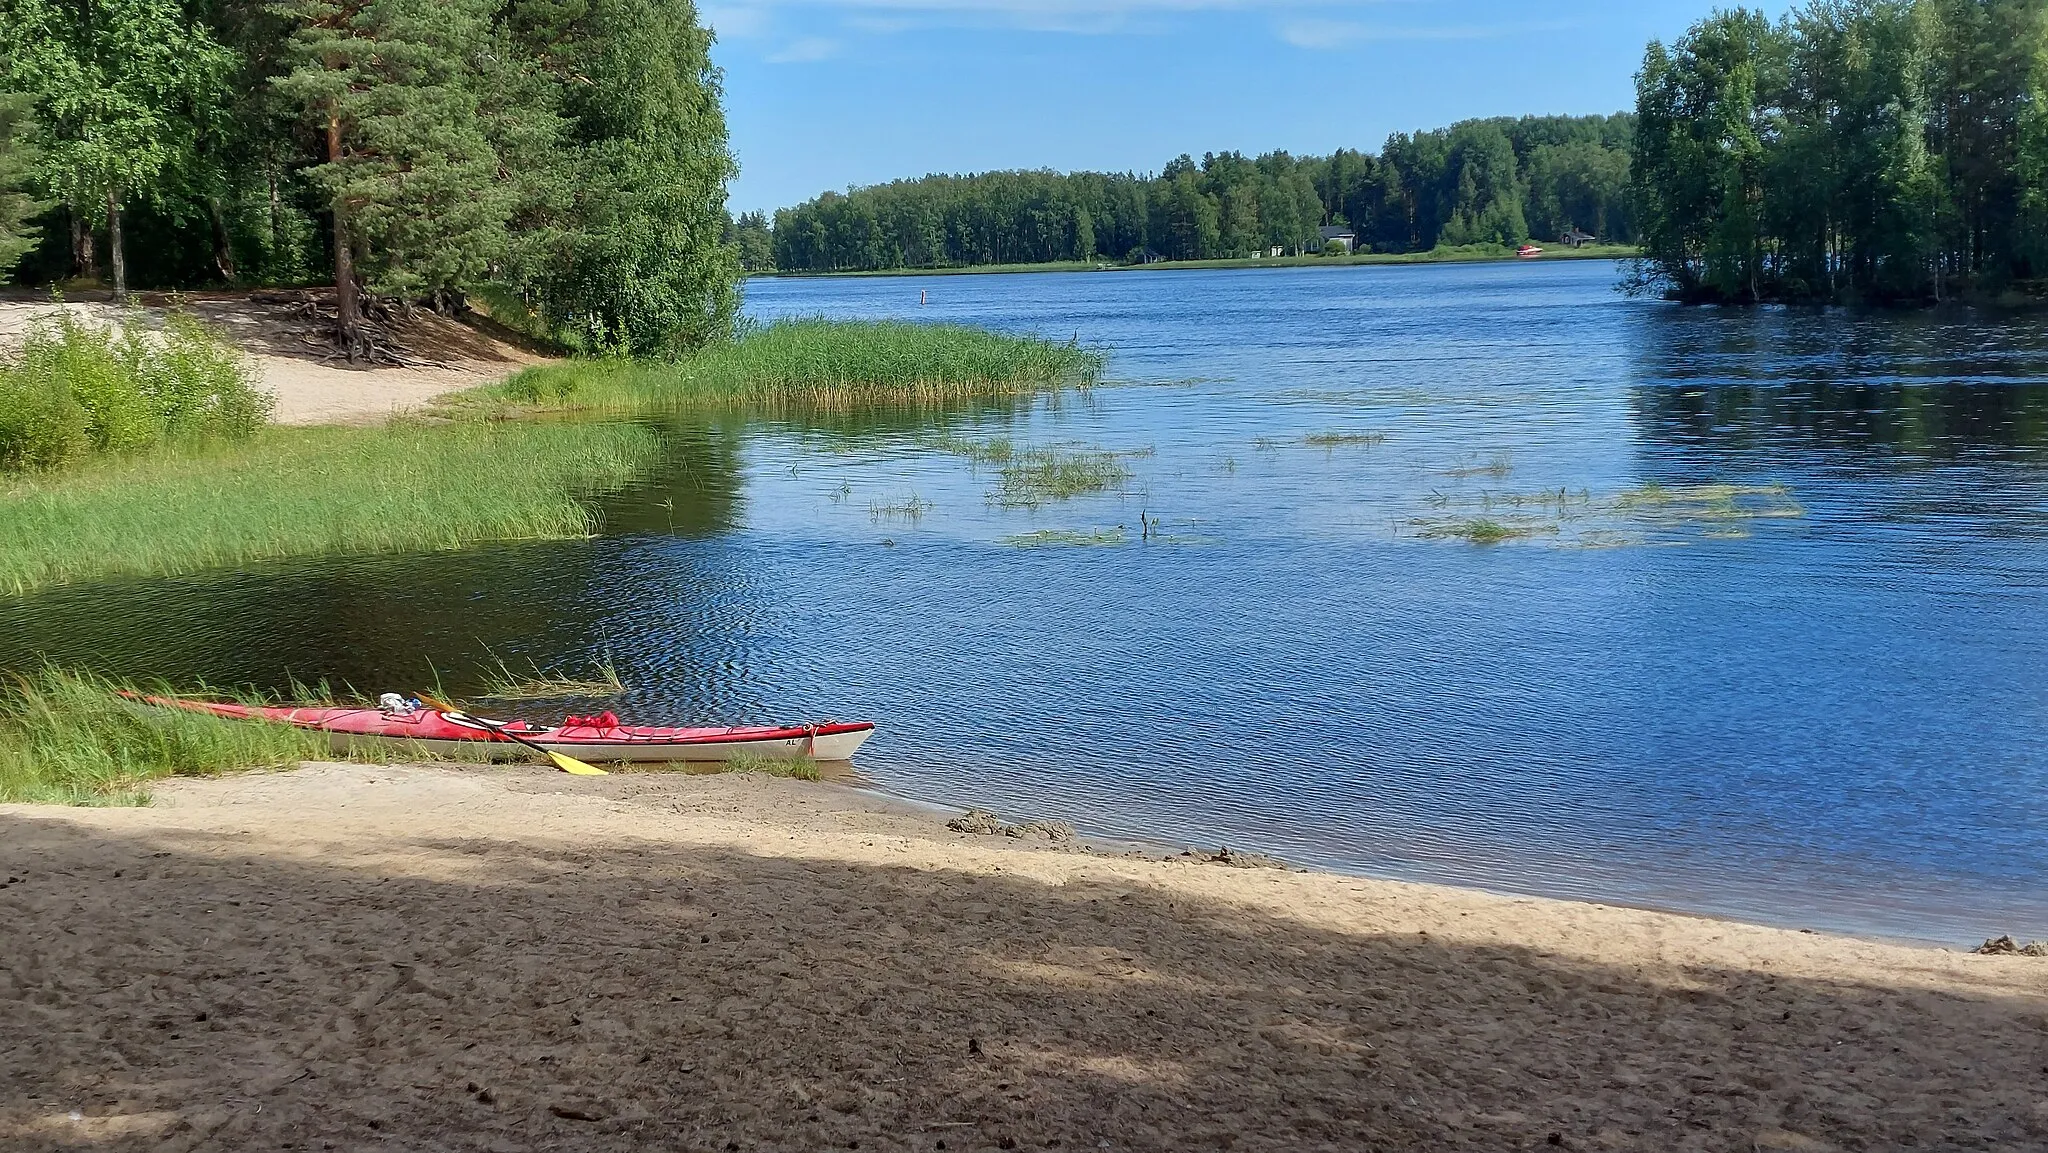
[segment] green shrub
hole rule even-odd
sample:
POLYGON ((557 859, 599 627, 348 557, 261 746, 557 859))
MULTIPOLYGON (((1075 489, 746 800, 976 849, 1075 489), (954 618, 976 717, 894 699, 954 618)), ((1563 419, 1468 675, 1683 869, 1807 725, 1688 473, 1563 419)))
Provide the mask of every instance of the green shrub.
POLYGON ((0 368, 0 471, 44 471, 58 469, 90 453, 92 445, 87 433, 87 416, 66 385, 52 377, 9 372, 0 368))
POLYGON ((20 347, 0 361, 0 471, 45 471, 68 466, 93 453, 131 454, 169 443, 185 444, 246 437, 267 420, 272 401, 256 387, 254 367, 222 338, 191 317, 173 313, 161 334, 132 327, 120 334, 65 312, 33 323, 20 347))

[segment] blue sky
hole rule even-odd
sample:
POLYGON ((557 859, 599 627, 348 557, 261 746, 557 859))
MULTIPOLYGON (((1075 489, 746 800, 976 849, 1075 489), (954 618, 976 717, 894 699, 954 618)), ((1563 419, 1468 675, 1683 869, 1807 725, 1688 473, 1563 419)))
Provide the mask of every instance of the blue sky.
POLYGON ((714 0, 701 10, 718 35, 713 60, 725 70, 730 138, 743 170, 730 196, 734 212, 785 206, 829 190, 922 174, 1009 168, 1155 170, 1175 155, 1215 150, 1325 152, 1340 146, 1376 150, 1389 133, 1495 114, 1612 112, 1632 105, 1632 76, 1650 37, 1671 40, 1715 5, 1712 0, 814 0, 714 0))

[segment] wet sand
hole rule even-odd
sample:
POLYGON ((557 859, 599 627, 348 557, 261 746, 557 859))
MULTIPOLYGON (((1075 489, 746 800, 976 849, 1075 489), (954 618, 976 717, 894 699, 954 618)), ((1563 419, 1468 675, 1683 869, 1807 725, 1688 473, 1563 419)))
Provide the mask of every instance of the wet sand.
POLYGON ((594 780, 521 770, 316 766, 298 772, 169 784, 147 810, 0 809, 0 1149, 774 1150, 1191 1149, 2016 1149, 2048 1147, 2048 959, 1963 954, 1616 908, 1273 869, 1082 851, 1042 838, 952 832, 938 819, 848 788, 754 777, 616 776, 594 780))

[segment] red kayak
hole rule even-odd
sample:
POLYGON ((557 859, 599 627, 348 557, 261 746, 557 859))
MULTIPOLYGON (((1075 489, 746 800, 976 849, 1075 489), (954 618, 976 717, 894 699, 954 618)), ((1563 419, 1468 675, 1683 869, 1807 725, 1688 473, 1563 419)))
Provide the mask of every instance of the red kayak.
MULTIPOLYGON (((830 722, 775 726, 687 728, 621 725, 608 713, 598 717, 571 717, 561 726, 539 727, 524 721, 485 721, 547 749, 587 761, 614 762, 723 761, 739 753, 781 757, 808 756, 821 761, 847 761, 876 727, 871 722, 830 722)), ((147 696, 148 703, 240 719, 261 719, 327 733, 338 752, 360 742, 417 746, 436 753, 516 759, 527 754, 520 745, 497 738, 486 725, 463 714, 426 709, 392 710, 376 707, 260 707, 147 696)))

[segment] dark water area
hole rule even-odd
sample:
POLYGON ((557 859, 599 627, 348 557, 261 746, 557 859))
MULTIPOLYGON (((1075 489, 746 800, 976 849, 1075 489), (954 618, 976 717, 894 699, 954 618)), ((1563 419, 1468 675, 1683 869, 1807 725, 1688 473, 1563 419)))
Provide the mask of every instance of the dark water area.
POLYGON ((1106 347, 1114 383, 1089 393, 933 413, 768 421, 666 421, 667 461, 630 490, 605 497, 601 539, 310 563, 62 589, 0 603, 0 666, 51 658, 119 673, 266 685, 325 677, 375 691, 441 678, 463 690, 492 657, 571 667, 609 653, 630 687, 614 709, 650 721, 871 717, 882 725, 858 766, 877 785, 916 799, 1071 819, 1092 833, 1247 847, 1346 870, 1968 944, 1999 932, 2048 937, 2048 684, 2048 329, 2037 314, 1686 309, 1617 295, 1614 265, 1591 263, 754 282, 751 313, 960 320, 1106 347), (999 437, 1024 445, 1111 452, 1132 475, 1114 491, 1021 505, 1003 500, 999 469, 958 452, 958 441, 999 437), (1480 519, 1529 535, 1486 546, 1451 534, 1480 519))

